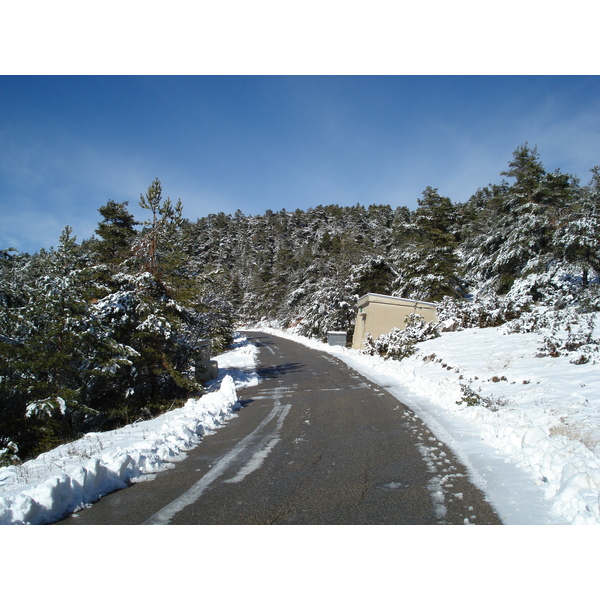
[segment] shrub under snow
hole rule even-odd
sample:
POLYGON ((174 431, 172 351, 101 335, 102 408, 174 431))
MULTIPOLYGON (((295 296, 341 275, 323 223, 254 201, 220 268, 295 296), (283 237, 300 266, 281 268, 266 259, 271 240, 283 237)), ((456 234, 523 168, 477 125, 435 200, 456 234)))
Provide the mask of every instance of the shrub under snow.
POLYGON ((375 341, 369 333, 367 335, 363 352, 370 355, 378 355, 386 358, 390 358, 399 360, 413 354, 415 350, 415 345, 419 342, 434 338, 439 336, 438 324, 433 322, 426 322, 424 318, 420 314, 413 313, 407 317, 405 321, 407 324, 405 329, 394 328, 390 333, 379 336, 375 341))

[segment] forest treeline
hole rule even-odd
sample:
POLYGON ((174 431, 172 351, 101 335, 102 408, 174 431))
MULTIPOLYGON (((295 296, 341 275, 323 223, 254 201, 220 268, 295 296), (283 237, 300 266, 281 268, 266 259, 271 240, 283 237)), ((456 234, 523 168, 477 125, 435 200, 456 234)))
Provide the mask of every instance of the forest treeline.
POLYGON ((328 330, 353 330, 356 300, 367 291, 435 302, 443 299, 504 296, 518 303, 543 302, 556 306, 576 302, 589 308, 598 307, 598 275, 600 271, 600 167, 592 168, 590 181, 584 185, 566 173, 545 171, 537 151, 526 144, 516 149, 500 184, 489 185, 476 191, 467 203, 457 204, 428 186, 419 198, 416 210, 379 205, 342 207, 333 204, 305 210, 271 212, 258 216, 214 214, 189 225, 195 245, 190 251, 201 275, 215 291, 225 292, 241 320, 272 319, 285 326, 297 326, 304 335, 324 337, 328 330))
POLYGON ((600 309, 600 167, 592 167, 590 181, 583 184, 570 175, 545 169, 536 150, 526 144, 516 148, 500 183, 478 189, 466 203, 454 203, 431 186, 424 189, 415 210, 385 205, 319 206, 306 210, 268 212, 257 216, 213 214, 193 222, 182 216, 182 205, 163 198, 159 179, 139 199, 149 218, 137 224, 126 203, 109 202, 98 210, 102 218, 92 239, 77 243, 69 227, 64 230, 56 248, 31 255, 6 250, 0 252, 0 461, 21 460, 89 431, 111 428, 159 413, 203 392, 193 370, 198 339, 211 338, 216 352, 230 344, 236 324, 271 320, 310 336, 323 338, 328 330, 353 330, 356 300, 368 291, 443 303, 485 299, 488 314, 497 300, 525 310, 533 303, 591 311, 600 309))

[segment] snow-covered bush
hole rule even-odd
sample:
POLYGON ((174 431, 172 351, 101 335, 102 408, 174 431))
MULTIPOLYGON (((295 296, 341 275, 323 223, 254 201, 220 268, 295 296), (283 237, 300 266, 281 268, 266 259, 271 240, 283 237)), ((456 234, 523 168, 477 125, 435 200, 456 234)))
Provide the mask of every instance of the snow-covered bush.
POLYGON ((17 463, 19 461, 18 454, 18 446, 12 441, 6 437, 0 437, 0 467, 9 465, 17 463))
POLYGON ((589 316, 585 323, 579 323, 580 327, 578 331, 569 330, 560 332, 554 331, 545 336, 542 344, 539 349, 538 356, 550 356, 554 357, 561 356, 570 356, 572 364, 583 364, 590 363, 595 364, 600 362, 600 339, 594 336, 594 316, 589 316))
POLYGON ((593 329, 595 321, 595 315, 591 314, 583 314, 574 307, 560 310, 553 310, 542 306, 534 308, 531 312, 523 313, 516 319, 505 325, 503 329, 507 334, 518 333, 525 333, 538 332, 544 330, 549 330, 554 332, 563 331, 569 333, 575 331, 587 331, 593 329))
POLYGON ((591 285, 583 290, 578 297, 578 307, 583 312, 587 312, 600 311, 600 278, 596 278, 593 285, 591 285))
POLYGON ((505 398, 494 396, 485 396, 481 394, 481 389, 475 390, 468 384, 460 383, 461 393, 461 399, 455 403, 459 405, 464 404, 469 407, 478 406, 484 407, 493 412, 496 412, 501 406, 505 406, 509 403, 505 398))
POLYGON ((514 319, 527 310, 528 305, 517 300, 504 299, 494 295, 489 295, 473 300, 475 301, 458 300, 446 297, 436 305, 439 323, 439 327, 442 332, 449 331, 456 331, 476 327, 481 328, 498 326, 514 319))
POLYGON ((397 360, 401 360, 411 355, 415 352, 417 343, 434 338, 439 337, 438 324, 433 322, 426 322, 423 316, 413 313, 405 319, 406 325, 405 329, 394 328, 390 333, 379 336, 375 341, 369 333, 366 337, 363 353, 371 355, 376 355, 397 360))
POLYGON ((556 311, 541 308, 525 314, 505 326, 506 334, 519 333, 543 333, 543 339, 539 347, 537 356, 541 357, 548 356, 552 357, 569 356, 573 364, 600 363, 600 338, 597 334, 597 327, 598 313, 582 314, 575 308, 570 308, 556 311))
POLYGON ((577 306, 584 310, 589 303, 590 310, 598 310, 593 306, 598 304, 600 290, 598 289, 597 278, 593 278, 588 284, 584 285, 582 278, 575 268, 565 264, 558 263, 549 265, 544 272, 534 272, 516 279, 506 295, 507 301, 536 303, 551 307, 556 310, 564 309, 570 306, 577 306))

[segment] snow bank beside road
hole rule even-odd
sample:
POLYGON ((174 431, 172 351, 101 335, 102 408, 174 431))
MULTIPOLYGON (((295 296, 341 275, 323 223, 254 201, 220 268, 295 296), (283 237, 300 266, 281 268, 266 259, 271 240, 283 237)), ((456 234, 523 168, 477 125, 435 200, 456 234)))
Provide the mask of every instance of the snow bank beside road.
POLYGON ((510 524, 600 524, 600 439, 598 435, 600 420, 600 381, 597 364, 574 364, 569 356, 538 356, 545 333, 512 333, 504 326, 493 328, 473 329, 443 334, 438 338, 419 343, 416 354, 399 362, 365 355, 355 350, 332 346, 287 332, 268 328, 263 329, 335 355, 376 383, 385 387, 420 416, 439 439, 450 446, 469 469, 474 483, 484 491, 504 522, 510 524), (476 393, 484 404, 469 406, 464 400, 467 392, 476 393))
POLYGON ((157 472, 173 467, 172 463, 185 458, 185 452, 198 444, 203 436, 221 426, 234 415, 237 401, 236 389, 257 384, 255 368, 257 349, 242 337, 238 337, 231 351, 218 357, 220 369, 219 379, 211 386, 212 391, 197 399, 190 399, 183 408, 173 410, 152 420, 135 423, 114 431, 89 434, 79 440, 59 447, 21 465, 0 468, 0 524, 39 524, 50 523, 97 500, 112 491, 126 487, 128 482, 150 477, 157 472))

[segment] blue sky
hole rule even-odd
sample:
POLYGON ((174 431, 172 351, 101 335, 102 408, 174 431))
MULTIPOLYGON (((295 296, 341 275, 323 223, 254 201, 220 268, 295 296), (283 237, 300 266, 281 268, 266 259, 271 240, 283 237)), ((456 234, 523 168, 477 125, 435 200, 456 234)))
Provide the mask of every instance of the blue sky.
POLYGON ((129 202, 129 209, 139 218, 144 216, 137 203, 155 177, 161 179, 164 197, 182 201, 186 218, 193 220, 214 212, 260 214, 267 210, 304 209, 321 204, 385 204, 415 208, 423 190, 430 185, 456 202, 465 202, 478 188, 500 180, 514 149, 524 142, 537 146, 546 170, 560 169, 589 182, 589 169, 600 164, 600 76, 75 76, 0 76, 0 249, 12 246, 25 253, 54 246, 63 227, 69 224, 80 241, 91 236, 100 218, 98 209, 110 199, 129 202))

